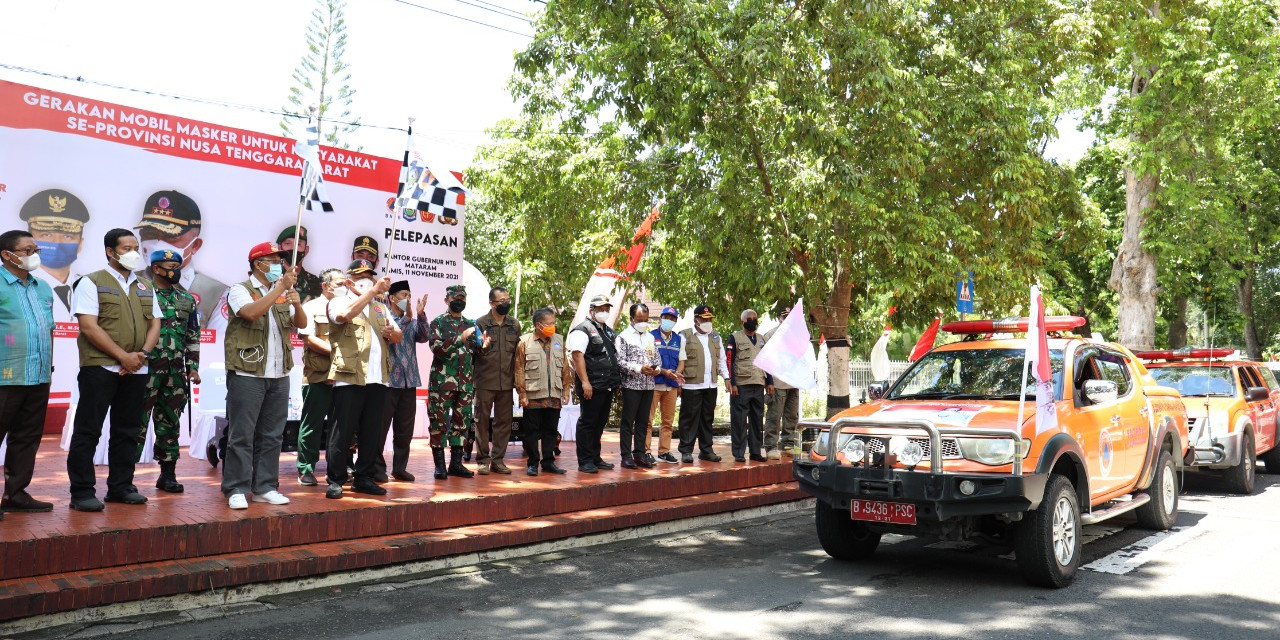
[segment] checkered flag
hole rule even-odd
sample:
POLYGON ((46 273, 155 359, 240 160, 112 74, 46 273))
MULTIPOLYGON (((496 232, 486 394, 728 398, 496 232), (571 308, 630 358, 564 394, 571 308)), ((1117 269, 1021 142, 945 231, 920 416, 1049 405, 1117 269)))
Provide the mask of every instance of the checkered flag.
POLYGON ((408 209, 434 215, 422 217, 426 221, 434 217, 446 224, 457 224, 464 212, 466 192, 455 175, 438 176, 429 169, 413 144, 412 131, 410 126, 400 178, 395 208, 398 212, 408 209))
POLYGON ((319 136, 317 126, 309 123, 303 137, 299 137, 295 144, 294 153, 304 159, 300 193, 300 203, 306 211, 329 213, 333 212, 333 208, 326 195, 324 185, 322 164, 319 155, 319 136))

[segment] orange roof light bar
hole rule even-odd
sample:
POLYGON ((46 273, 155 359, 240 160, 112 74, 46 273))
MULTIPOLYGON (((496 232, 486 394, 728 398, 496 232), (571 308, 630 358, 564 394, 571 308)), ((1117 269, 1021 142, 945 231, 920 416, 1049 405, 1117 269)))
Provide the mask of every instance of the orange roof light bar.
MULTIPOLYGON (((1030 324, 1030 318, 1015 318, 993 319, 949 322, 943 326, 941 330, 954 334, 981 334, 998 332, 1007 333, 1026 332, 1030 324)), ((1065 331, 1077 328, 1086 324, 1086 319, 1076 316, 1045 316, 1045 329, 1049 332, 1065 331)))

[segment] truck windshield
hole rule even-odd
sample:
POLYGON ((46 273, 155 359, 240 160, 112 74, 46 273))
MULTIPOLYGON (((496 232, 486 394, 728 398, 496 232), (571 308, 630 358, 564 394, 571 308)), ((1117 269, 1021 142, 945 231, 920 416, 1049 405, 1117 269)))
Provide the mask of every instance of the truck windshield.
POLYGON ((1223 367, 1197 366, 1180 366, 1176 367, 1154 367, 1148 370, 1159 384, 1176 389, 1183 397, 1194 396, 1235 396, 1235 388, 1230 369, 1223 367))
MULTIPOLYGON (((925 356, 903 374, 887 395, 888 399, 902 400, 913 399, 989 399, 1016 400, 1021 397, 1019 390, 1023 375, 1024 349, 971 349, 967 350, 933 352, 925 356)), ((1061 350, 1050 350, 1055 400, 1062 399, 1063 354, 1061 350)), ((1036 398, 1034 378, 1028 373, 1027 382, 1027 399, 1036 398)))

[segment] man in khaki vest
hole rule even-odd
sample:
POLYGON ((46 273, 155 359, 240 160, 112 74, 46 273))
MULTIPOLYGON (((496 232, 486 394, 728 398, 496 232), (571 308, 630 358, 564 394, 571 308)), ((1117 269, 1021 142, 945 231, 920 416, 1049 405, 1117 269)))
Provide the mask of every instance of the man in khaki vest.
POLYGON ((403 336, 391 312, 378 298, 389 291, 392 281, 387 277, 375 280, 376 274, 371 261, 359 259, 350 263, 346 271, 348 292, 345 297, 332 299, 328 304, 329 335, 332 357, 329 379, 334 380, 333 407, 335 422, 326 447, 327 483, 326 498, 335 499, 342 497, 342 485, 346 481, 352 438, 356 438, 360 444, 354 471, 353 492, 383 496, 388 492, 375 482, 376 461, 381 455, 386 434, 381 429, 387 389, 391 379, 391 359, 390 344, 399 343, 403 336))
MULTIPOLYGON (((780 459, 782 455, 792 456, 795 445, 796 428, 798 424, 800 401, 799 390, 779 378, 774 378, 774 393, 766 397, 765 433, 764 444, 767 459, 780 459)), ((779 320, 785 320, 791 311, 789 307, 782 311, 779 320)), ((777 327, 765 334, 764 338, 766 343, 771 339, 777 327)))
POLYGON ((724 379, 727 392, 729 388, 729 374, 723 353, 721 336, 713 329, 714 312, 708 305, 702 304, 694 308, 694 328, 685 330, 681 334, 685 353, 677 368, 677 374, 683 377, 684 383, 681 389, 679 419, 681 463, 693 463, 692 451, 696 440, 699 448, 699 460, 721 462, 721 457, 714 452, 712 426, 718 391, 717 380, 724 379))
POLYGON ((514 385, 523 411, 522 426, 523 442, 527 458, 527 475, 538 476, 539 470, 562 475, 567 471, 555 464, 554 455, 561 411, 564 404, 568 404, 573 381, 573 373, 565 347, 565 338, 556 332, 556 314, 551 308, 541 308, 532 313, 533 332, 522 337, 516 346, 515 355, 514 385))
POLYGON ((327 305, 332 298, 346 296, 345 275, 341 269, 329 268, 319 273, 320 295, 303 305, 309 324, 297 332, 304 345, 302 358, 304 382, 302 389, 303 402, 297 441, 297 467, 300 484, 310 486, 318 485, 314 474, 320 447, 325 435, 332 427, 332 409, 333 383, 328 377, 331 361, 331 350, 328 337, 329 320, 327 314, 327 305))
POLYGON ((133 273, 142 263, 138 239, 127 229, 112 229, 103 237, 108 268, 86 275, 74 284, 73 309, 80 323, 78 340, 80 367, 78 379, 79 397, 67 461, 72 509, 82 511, 102 511, 105 505, 95 497, 96 477, 93 460, 108 410, 112 416, 108 449, 109 468, 105 501, 141 505, 148 500, 139 493, 133 483, 134 469, 145 432, 144 409, 148 372, 147 361, 159 338, 161 312, 152 287, 133 273))
POLYGON ((221 487, 231 509, 247 509, 247 494, 252 493, 254 502, 283 505, 290 500, 279 492, 279 458, 288 409, 289 393, 289 373, 293 365, 290 336, 296 328, 304 328, 309 324, 298 294, 292 288, 296 281, 296 267, 285 271, 283 265, 284 253, 275 243, 265 242, 251 247, 248 256, 250 278, 229 288, 227 295, 229 318, 224 340, 224 351, 227 374, 227 441, 221 487))
POLYGON ((765 337, 757 334, 758 315, 754 310, 748 309, 741 313, 742 329, 733 333, 727 341, 726 352, 730 374, 731 424, 732 451, 736 462, 745 462, 745 455, 749 452, 751 461, 768 461, 762 453, 764 398, 774 393, 773 380, 771 375, 755 366, 754 360, 766 342, 765 337))

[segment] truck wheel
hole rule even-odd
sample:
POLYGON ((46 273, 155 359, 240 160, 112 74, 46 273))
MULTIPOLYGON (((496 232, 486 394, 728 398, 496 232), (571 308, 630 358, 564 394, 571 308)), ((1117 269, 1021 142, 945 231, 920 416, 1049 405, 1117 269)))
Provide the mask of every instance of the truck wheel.
POLYGON ((878 546, 882 534, 871 532, 865 524, 851 519, 848 512, 834 509, 819 500, 816 504, 815 523, 820 543, 826 553, 837 560, 851 561, 864 559, 870 556, 878 546))
POLYGON ((1164 531, 1172 527, 1177 515, 1179 486, 1178 479, 1172 456, 1167 450, 1162 450, 1159 457, 1155 476, 1150 487, 1143 492, 1150 497, 1150 502, 1136 509, 1135 513, 1139 526, 1147 529, 1164 531))
POLYGON ((1241 446, 1241 460, 1236 466, 1226 469, 1224 475, 1224 483, 1228 491, 1240 494, 1249 494, 1254 491, 1256 482, 1256 456, 1252 433, 1247 431, 1243 434, 1241 446))
POLYGON ((1261 461, 1265 464, 1265 472, 1268 474, 1280 475, 1280 443, 1269 450, 1260 457, 1261 461))
POLYGON ((1027 514, 1019 524, 1014 540, 1017 564, 1025 580, 1032 585, 1054 588, 1065 587, 1073 581, 1082 553, 1080 510, 1075 489, 1065 477, 1054 473, 1049 479, 1044 498, 1039 507, 1027 514))

